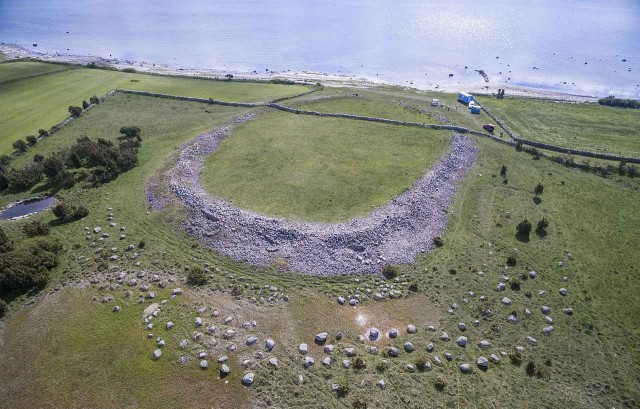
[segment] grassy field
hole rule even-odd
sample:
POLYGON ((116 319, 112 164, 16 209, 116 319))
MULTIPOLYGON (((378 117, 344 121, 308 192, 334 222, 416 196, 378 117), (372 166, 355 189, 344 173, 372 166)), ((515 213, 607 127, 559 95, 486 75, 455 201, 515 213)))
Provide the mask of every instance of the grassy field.
POLYGON ((640 157, 640 134, 637 130, 640 125, 640 114, 638 110, 607 107, 596 104, 586 103, 579 104, 558 102, 540 101, 534 99, 508 98, 501 100, 482 98, 481 102, 486 104, 496 115, 505 121, 509 127, 521 137, 532 140, 565 147, 581 149, 596 152, 612 153, 628 156, 640 157))
POLYGON ((449 133, 342 119, 300 116, 279 112, 270 112, 239 126, 217 152, 208 158, 202 176, 204 186, 212 195, 230 200, 236 205, 270 215, 317 221, 342 221, 368 213, 373 208, 384 204, 412 185, 447 150, 449 133))
POLYGON ((1 64, 0 67, 0 83, 8 82, 31 77, 63 71, 71 69, 72 68, 64 65, 51 64, 28 61, 22 61, 20 62, 16 62, 1 64))
POLYGON ((0 107, 0 123, 4 124, 0 132, 0 154, 11 154, 12 144, 16 139, 24 139, 27 135, 34 134, 41 128, 47 129, 68 116, 67 109, 69 105, 81 106, 83 100, 87 100, 94 95, 100 96, 115 88, 122 88, 197 97, 246 102, 264 101, 280 97, 294 95, 310 89, 300 85, 285 85, 216 81, 168 77, 83 68, 71 68, 67 66, 37 63, 13 63, 0 64, 0 95, 3 101, 0 107), (17 81, 1 82, 2 78, 14 78, 17 74, 27 78, 17 81), (53 73, 28 78, 30 72, 43 73, 48 69, 53 73), (54 72, 60 69, 64 71, 54 72))
MULTIPOLYGON (((448 213, 451 220, 443 237, 445 245, 401 268, 401 275, 393 281, 374 276, 316 278, 253 267, 227 259, 197 244, 179 227, 185 216, 181 208, 171 204, 161 211, 150 211, 145 200, 146 181, 167 165, 181 144, 209 129, 229 123, 249 110, 118 94, 16 160, 16 164, 70 143, 79 135, 115 139, 121 125, 137 125, 143 130, 139 166, 97 189, 78 186, 57 193, 69 202, 85 204, 91 212, 85 220, 57 226, 50 211, 31 218, 52 223, 52 237, 66 244, 58 267, 52 271, 45 298, 23 308, 26 296, 17 297, 3 323, 0 380, 1 407, 310 407, 343 408, 364 402, 370 407, 509 407, 634 408, 640 406, 637 371, 640 366, 640 336, 635 299, 640 287, 640 223, 639 180, 616 176, 605 178, 531 156, 482 138, 473 138, 480 149, 476 166, 464 180, 448 213), (185 292, 184 298, 170 299, 159 323, 171 318, 177 324, 166 345, 160 362, 150 360, 154 339, 148 340, 140 317, 150 301, 138 302, 138 290, 126 299, 122 289, 70 288, 61 285, 96 272, 108 285, 118 271, 138 270, 157 271, 180 280, 193 265, 209 267, 210 281, 202 290, 178 281, 185 292), (233 377, 219 381, 215 358, 226 345, 194 347, 216 351, 209 371, 198 370, 197 361, 178 366, 178 339, 193 337, 193 320, 203 304, 245 319, 257 319, 258 348, 245 348, 243 336, 236 340, 241 352, 228 354, 233 377), (84 226, 101 226, 113 235, 100 245, 106 248, 147 241, 136 268, 128 257, 107 265, 85 238, 84 226), (491 353, 510 352, 515 345, 526 345, 525 336, 536 337, 538 346, 527 346, 520 365, 504 356, 486 372, 460 373, 457 365, 491 353), (362 344, 356 338, 372 325, 384 331, 397 327, 401 334, 395 341, 385 338, 376 344, 382 352, 389 344, 401 349, 398 359, 368 354, 369 340, 362 344), (535 225, 543 216, 549 220, 548 234, 522 242, 515 235, 515 226, 525 217, 535 225), (406 364, 452 352, 454 361, 424 372, 407 372, 406 364), (329 331, 329 342, 336 345, 331 369, 322 365, 322 349, 312 343, 314 334, 329 331), (256 384, 250 389, 239 387, 240 361, 247 357, 255 361, 256 384), (370 293, 389 285, 402 290, 403 298, 374 303, 370 293), (495 288, 505 274, 512 280, 533 268, 539 275, 498 293, 495 288), (345 347, 353 346, 367 368, 342 368, 345 347), (306 341, 316 365, 304 370, 297 347, 306 341), (108 230, 106 217, 111 206, 118 226, 126 226, 127 240, 118 241, 118 227, 108 230), (550 306, 555 329, 549 337, 540 333, 546 324, 540 306, 550 306), (363 302, 353 309, 336 305, 335 296, 360 296, 363 302), (470 339, 466 349, 439 339, 442 329, 454 340, 462 333, 470 339), (275 352, 255 359, 267 335, 277 340, 275 352), (113 303, 94 302, 111 293, 122 308, 119 314, 111 313, 113 303), (348 386, 349 393, 339 398, 331 389, 333 382, 348 386), (271 285, 288 296, 288 302, 272 300, 271 285), (281 362, 277 371, 264 362, 272 354, 281 362), (534 184, 544 183, 540 202, 534 200, 534 184), (409 322, 417 325, 418 333, 410 336, 403 330, 409 322), (402 351, 406 340, 416 345, 413 354, 402 351), (477 347, 481 338, 492 342, 489 351, 477 347), (489 307, 495 315, 481 318, 479 310, 489 307), (510 324, 506 317, 516 311, 519 321, 510 324), (507 167, 506 182, 498 175, 503 164, 507 167), (560 312, 565 306, 575 309, 571 317, 560 312), (508 256, 516 257, 516 267, 506 266, 508 256), (570 290, 566 298, 557 294, 560 286, 570 290), (437 378, 445 380, 442 391, 435 387, 437 378), (424 330, 427 324, 436 325, 435 334, 424 330), (499 301, 506 295, 512 300, 509 307, 499 301), (417 285, 417 293, 406 291, 409 283, 417 285), (457 329, 459 321, 468 324, 464 333, 457 329), (433 354, 425 350, 429 342, 436 344, 433 354), (384 390, 375 385, 382 378, 387 383, 384 390), (459 305, 451 315, 447 310, 453 302, 459 305), (343 331, 343 341, 335 340, 336 331, 343 331)), ((231 145, 242 136, 271 158, 275 147, 258 145, 271 138, 293 144, 292 135, 335 134, 336 121, 268 112, 238 128, 223 147, 232 151, 251 144, 231 145)), ((336 157, 361 154, 358 144, 364 149, 388 127, 373 124, 365 133, 358 122, 350 125, 354 138, 324 137, 318 151, 341 148, 336 157)), ((429 97, 396 89, 383 89, 375 96, 391 107, 399 98, 425 104, 429 97)), ((0 205, 50 189, 42 184, 27 193, 0 192, 0 205)), ((24 221, 0 222, 10 239, 21 240, 24 221)), ((387 150, 427 162, 424 156, 397 145, 387 150)), ((166 299, 172 286, 163 291, 154 285, 158 300, 166 299)), ((389 152, 367 151, 373 156, 392 157, 389 152)), ((313 144, 298 149, 311 155, 313 144)), ((266 183, 274 183, 263 175, 258 175, 266 183)), ((359 109, 375 110, 372 104, 359 109)))
POLYGON ((485 113, 477 114, 471 114, 466 106, 458 102, 456 94, 452 94, 429 91, 404 90, 398 87, 381 87, 367 90, 351 90, 347 88, 333 89, 326 89, 322 92, 312 94, 293 99, 284 104, 294 107, 322 112, 339 112, 416 122, 439 124, 448 123, 441 119, 446 118, 449 123, 481 131, 484 124, 492 121, 485 113), (441 106, 435 107, 431 106, 432 99, 438 99, 441 106))

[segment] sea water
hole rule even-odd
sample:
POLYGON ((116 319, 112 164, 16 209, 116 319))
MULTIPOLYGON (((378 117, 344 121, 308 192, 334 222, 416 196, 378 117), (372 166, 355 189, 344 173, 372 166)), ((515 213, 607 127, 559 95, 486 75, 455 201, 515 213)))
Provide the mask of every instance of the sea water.
POLYGON ((111 0, 0 0, 0 42, 26 45, 38 51, 51 51, 146 61, 188 68, 210 68, 241 72, 291 71, 308 70, 370 77, 402 84, 426 87, 455 87, 461 84, 481 84, 485 80, 474 70, 484 70, 491 81, 583 94, 605 96, 610 94, 640 97, 640 0, 454 0, 450 1, 382 0, 183 0, 179 1, 111 0))

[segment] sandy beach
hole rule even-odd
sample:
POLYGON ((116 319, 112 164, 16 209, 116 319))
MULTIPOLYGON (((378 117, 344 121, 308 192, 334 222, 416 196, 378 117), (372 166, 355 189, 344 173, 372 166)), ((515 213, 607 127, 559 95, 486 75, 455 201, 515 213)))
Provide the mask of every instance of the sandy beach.
POLYGON ((571 94, 545 89, 516 86, 511 84, 491 81, 486 83, 479 75, 477 83, 456 85, 457 84, 435 84, 429 88, 411 84, 400 84, 365 76, 330 73, 304 70, 294 71, 236 72, 232 71, 197 67, 186 67, 125 59, 109 58, 93 55, 82 55, 54 52, 40 52, 17 44, 0 44, 0 52, 4 53, 9 59, 19 59, 28 58, 42 61, 83 65, 94 63, 120 70, 133 67, 137 72, 190 77, 221 78, 230 73, 237 79, 264 80, 284 79, 304 83, 312 83, 321 82, 324 86, 335 87, 349 86, 354 87, 399 86, 409 89, 452 93, 463 89, 467 92, 483 95, 491 95, 501 88, 506 90, 507 95, 512 95, 577 102, 593 102, 598 100, 596 96, 571 94))

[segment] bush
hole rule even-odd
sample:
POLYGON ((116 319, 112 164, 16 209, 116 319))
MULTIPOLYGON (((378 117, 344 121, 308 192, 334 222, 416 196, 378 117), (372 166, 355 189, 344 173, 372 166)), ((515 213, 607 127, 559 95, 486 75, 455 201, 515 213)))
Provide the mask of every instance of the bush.
POLYGON ((83 100, 82 103, 82 108, 86 110, 89 106, 89 102, 88 104, 87 101, 83 100))
POLYGON ((50 234, 50 225, 46 224, 39 221, 33 221, 24 225, 22 229, 23 229, 24 234, 30 237, 42 236, 46 236, 50 234))
POLYGON ((409 290, 413 292, 417 292, 419 288, 418 289, 418 284, 414 282, 412 282, 408 287, 409 290))
POLYGON ((37 138, 33 135, 28 135, 26 138, 26 140, 30 146, 34 146, 37 142, 37 138))
POLYGON ((537 224, 536 231, 537 234, 541 236, 545 236, 547 234, 546 230, 549 224, 546 218, 543 217, 537 224))
POLYGON ((16 140, 12 145, 15 150, 20 153, 22 153, 26 151, 28 147, 26 142, 22 140, 16 140))
POLYGON ((49 136, 49 132, 44 129, 39 129, 38 132, 39 136, 44 137, 49 136))
POLYGON ((640 101, 629 99, 616 98, 615 96, 611 95, 607 97, 599 99, 598 103, 602 105, 613 107, 627 108, 634 109, 640 109, 640 101))
POLYGON ((91 104, 95 104, 96 105, 100 103, 100 99, 96 96, 95 95, 90 98, 90 102, 91 104))
POLYGON ((444 377, 441 376, 437 378, 434 383, 435 388, 440 391, 444 390, 447 385, 447 383, 444 377))
POLYGON ((9 187, 9 180, 5 172, 1 170, 0 171, 0 188, 1 190, 5 189, 9 187))
POLYGON ((528 376, 533 377, 535 374, 535 362, 530 360, 527 364, 526 368, 526 372, 528 376))
POLYGON ((89 210, 84 206, 79 206, 76 208, 74 208, 72 213, 71 214, 72 217, 71 220, 78 220, 84 218, 89 215, 89 210))
POLYGON ((10 163, 11 159, 12 158, 7 155, 0 155, 0 165, 2 166, 6 166, 10 163))
POLYGON ((388 365, 386 361, 381 361, 376 364, 376 370, 379 372, 384 372, 388 367, 388 365))
POLYGON ((396 278, 399 274, 399 270, 400 270, 398 266, 389 265, 385 265, 382 270, 383 275, 387 280, 396 278))
POLYGON ((57 266, 58 260, 58 253, 62 250, 62 246, 43 239, 35 240, 24 240, 14 249, 6 253, 0 253, 0 290, 8 292, 27 289, 34 287, 41 288, 45 286, 48 280, 49 270, 57 266))
POLYGON ((502 167, 500 173, 501 177, 505 178, 507 174, 507 169, 505 165, 502 165, 502 167))
POLYGON ((138 248, 141 249, 143 249, 144 248, 146 244, 144 240, 141 240, 138 244, 138 248))
POLYGON ((516 278, 517 279, 510 280, 510 287, 512 291, 520 291, 521 287, 521 280, 516 278))
POLYGON ((6 301, 2 299, 0 299, 0 318, 4 317, 5 314, 8 308, 6 301))
POLYGON ((68 108, 68 112, 72 115, 70 116, 76 117, 76 118, 81 116, 82 112, 82 108, 77 106, 69 106, 68 108))
POLYGON ((524 358, 523 354, 518 350, 517 350, 514 346, 512 350, 509 354, 509 357, 511 361, 514 365, 520 365, 522 362, 524 358))
POLYGON ((362 357, 358 356, 354 359, 353 363, 355 368, 358 369, 362 369, 366 368, 366 362, 362 357))
POLYGON ((339 397, 342 397, 346 396, 349 392, 349 387, 347 382, 345 381, 339 381, 338 384, 337 391, 336 391, 339 397))
POLYGON ((128 127, 121 127, 119 132, 126 138, 135 138, 141 141, 140 134, 141 129, 135 126, 130 126, 128 127))
POLYGON ((134 68, 125 68, 121 70, 123 71, 121 72, 130 73, 135 73, 138 71, 134 68))
POLYGON ((517 262, 516 258, 513 256, 509 256, 506 262, 508 266, 512 267, 516 266, 517 262))
POLYGON ((437 247, 442 247, 444 243, 443 244, 443 239, 439 236, 437 236, 433 238, 433 244, 437 247))
POLYGON ((0 246, 4 246, 8 241, 8 237, 7 237, 5 232, 4 231, 0 225, 0 246))
POLYGON ((528 240, 529 238, 532 227, 530 222, 525 219, 519 223, 516 228, 517 234, 520 238, 528 240))
POLYGON ((542 194, 544 189, 544 186, 540 183, 538 183, 535 187, 534 192, 536 196, 536 197, 542 194))
POLYGON ((13 169, 7 176, 10 188, 21 190, 30 188, 36 185, 41 180, 42 172, 42 166, 38 163, 30 163, 21 168, 13 169))
POLYGON ((208 280, 208 277, 204 269, 198 266, 195 266, 189 270, 187 277, 188 283, 199 286, 206 284, 208 280))
POLYGON ((54 214, 59 220, 64 220, 70 212, 68 207, 64 202, 60 201, 52 208, 53 215, 54 214))
POLYGON ((353 406, 354 409, 366 409, 368 408, 368 404, 366 399, 363 397, 359 396, 354 399, 353 406))
POLYGON ((37 155, 34 155, 33 160, 35 163, 40 163, 44 161, 44 156, 39 154, 35 154, 37 155))

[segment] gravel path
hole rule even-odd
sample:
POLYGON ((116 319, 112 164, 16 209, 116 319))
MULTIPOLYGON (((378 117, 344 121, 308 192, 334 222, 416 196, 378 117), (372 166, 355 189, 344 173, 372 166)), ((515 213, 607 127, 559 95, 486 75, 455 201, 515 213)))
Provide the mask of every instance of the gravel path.
MULTIPOLYGON (((167 172, 169 189, 190 211, 190 220, 183 226, 187 232, 197 237, 205 244, 235 259, 258 265, 270 265, 274 263, 282 269, 318 275, 328 275, 348 273, 378 273, 385 264, 411 263, 419 252, 427 252, 433 247, 432 239, 443 233, 447 223, 446 209, 450 206, 458 183, 475 163, 477 148, 469 138, 459 134, 453 135, 451 149, 409 190, 365 216, 342 223, 322 223, 300 222, 264 216, 248 210, 242 210, 220 199, 212 197, 203 189, 199 177, 206 157, 215 151, 228 136, 233 126, 227 126, 199 136, 184 145, 175 166, 167 172)), ((150 194, 148 198, 154 209, 167 198, 150 194)), ((236 124, 249 119, 251 114, 237 119, 236 124)))

